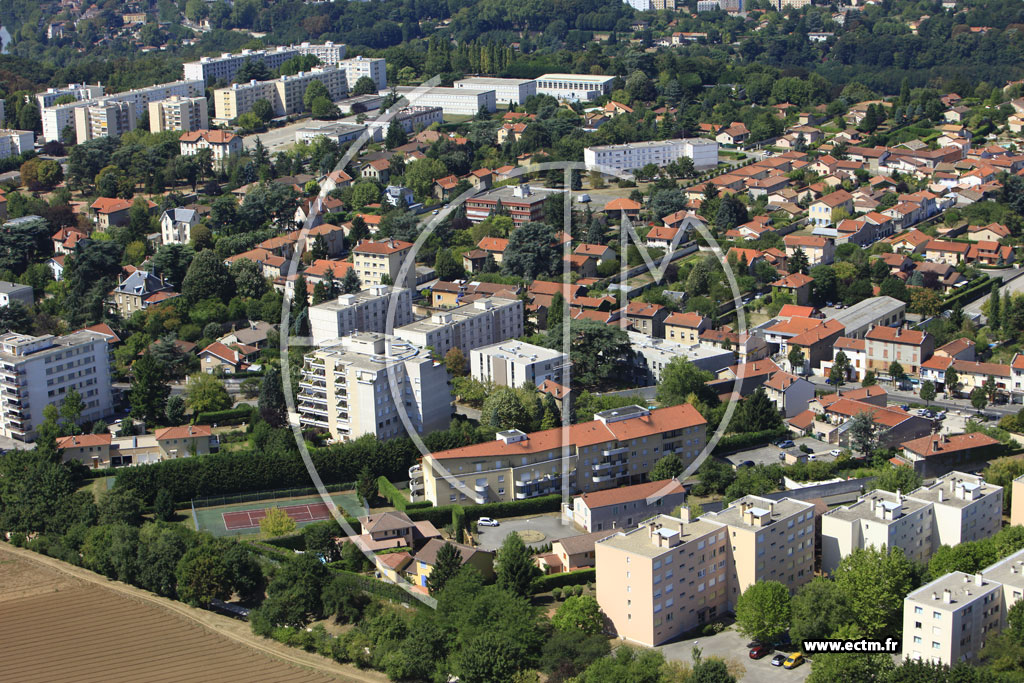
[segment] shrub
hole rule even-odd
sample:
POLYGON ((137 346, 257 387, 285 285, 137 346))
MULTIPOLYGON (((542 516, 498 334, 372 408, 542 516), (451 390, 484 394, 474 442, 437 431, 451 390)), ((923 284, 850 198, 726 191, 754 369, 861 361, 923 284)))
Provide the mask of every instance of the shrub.
MULTIPOLYGON (((518 516, 560 511, 561 497, 558 493, 526 500, 489 503, 473 506, 466 510, 467 520, 474 522, 481 517, 487 516, 497 518, 518 516)), ((417 509, 407 508, 407 513, 413 521, 428 520, 436 526, 443 526, 450 523, 453 505, 417 509)))
POLYGON ((248 404, 243 404, 242 406, 225 410, 199 413, 193 419, 193 424, 203 424, 223 426, 229 424, 238 424, 249 420, 252 415, 252 409, 248 404))
MULTIPOLYGON (((592 568, 588 568, 547 575, 538 578, 535 583, 535 590, 540 593, 551 591, 557 587, 570 587, 579 584, 584 584, 596 580, 596 570, 592 568)), ((563 590, 563 594, 568 594, 563 590)))
POLYGON ((378 478, 378 494, 383 498, 387 500, 399 511, 406 511, 408 503, 400 491, 383 475, 378 478))
POLYGON ((556 600, 561 600, 563 595, 563 589, 560 587, 556 587, 552 589, 552 597, 556 600))
POLYGON ((721 454, 745 449, 765 444, 789 434, 788 428, 783 426, 774 429, 729 435, 722 438, 715 447, 713 454, 721 454))

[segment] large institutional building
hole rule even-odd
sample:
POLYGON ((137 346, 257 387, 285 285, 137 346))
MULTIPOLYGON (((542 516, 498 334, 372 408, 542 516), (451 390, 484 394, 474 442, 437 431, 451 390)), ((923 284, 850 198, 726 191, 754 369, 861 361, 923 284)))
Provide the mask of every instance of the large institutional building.
POLYGON ((260 99, 267 100, 272 106, 275 117, 305 111, 303 97, 308 86, 314 81, 320 81, 326 88, 332 101, 341 99, 349 92, 345 71, 338 67, 326 67, 266 81, 251 81, 247 83, 234 83, 229 87, 214 91, 215 119, 220 122, 228 122, 252 110, 254 103, 260 99))
POLYGON ((654 141, 648 141, 588 147, 584 149, 584 162, 589 167, 603 167, 625 172, 636 170, 648 164, 663 167, 682 158, 690 158, 697 170, 713 168, 718 165, 718 142, 701 138, 688 138, 654 141))
POLYGON ((239 69, 249 60, 261 61, 270 70, 277 70, 285 61, 302 54, 313 54, 319 58, 323 66, 337 66, 345 57, 346 45, 327 42, 323 44, 313 44, 307 43, 264 50, 244 50, 239 53, 224 53, 218 57, 203 57, 197 61, 183 64, 184 79, 198 79, 208 83, 218 81, 229 82, 234 80, 239 69))
POLYGON ((486 90, 494 90, 497 103, 510 103, 516 105, 521 105, 530 97, 537 94, 537 81, 532 79, 493 78, 483 77, 471 77, 454 82, 454 88, 459 89, 486 90))
POLYGON ((537 78, 537 94, 546 94, 558 99, 575 101, 579 100, 588 101, 596 99, 611 92, 614 76, 555 73, 548 73, 537 78))

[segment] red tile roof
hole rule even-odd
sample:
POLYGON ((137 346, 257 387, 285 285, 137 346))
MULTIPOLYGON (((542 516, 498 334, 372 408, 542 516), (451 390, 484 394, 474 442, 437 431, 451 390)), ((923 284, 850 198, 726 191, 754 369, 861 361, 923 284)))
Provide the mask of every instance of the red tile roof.
POLYGON ((357 253, 391 254, 411 248, 413 243, 397 240, 390 239, 385 241, 375 242, 368 240, 363 240, 352 250, 357 253))
POLYGON ((209 437, 212 433, 212 428, 208 425, 183 425, 164 428, 155 432, 155 436, 157 441, 172 439, 195 438, 209 437))
POLYGON ((679 481, 674 479, 655 481, 582 494, 576 497, 584 501, 590 510, 613 505, 619 505, 627 502, 642 501, 652 496, 660 496, 682 493, 685 489, 679 481))
POLYGON ((999 443, 997 440, 977 431, 976 433, 948 436, 930 435, 902 443, 903 448, 919 456, 924 457, 958 452, 972 449, 993 446, 999 443))
POLYGON ((908 330, 878 325, 873 328, 865 335, 865 339, 918 346, 923 344, 926 337, 927 333, 915 330, 908 330))
POLYGON ((57 439, 56 444, 59 449, 83 447, 92 447, 105 445, 109 446, 112 441, 111 433, 107 432, 102 434, 85 434, 62 437, 57 439))

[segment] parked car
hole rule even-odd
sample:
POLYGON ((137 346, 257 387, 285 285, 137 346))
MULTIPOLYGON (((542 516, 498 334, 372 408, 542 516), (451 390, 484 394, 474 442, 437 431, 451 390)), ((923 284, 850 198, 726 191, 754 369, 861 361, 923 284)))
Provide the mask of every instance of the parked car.
POLYGON ((947 414, 946 411, 940 411, 935 415, 935 419, 938 420, 944 420, 947 414))
POLYGON ((793 448, 795 445, 792 440, 783 440, 776 443, 775 445, 781 448, 793 448))
POLYGON ((759 659, 769 654, 773 651, 773 648, 768 645, 756 644, 749 650, 749 659, 759 659))
POLYGON ((797 667, 804 663, 804 659, 801 653, 795 652, 790 655, 785 661, 783 665, 785 669, 792 669, 797 667))
POLYGON ((909 411, 910 407, 908 404, 902 404, 899 406, 901 410, 905 411, 909 411))
POLYGON ((499 522, 492 518, 486 517, 482 517, 477 520, 477 526, 495 527, 499 526, 499 522))
POLYGON ((775 655, 772 659, 771 662, 772 665, 778 667, 783 666, 789 656, 780 653, 775 655))
POLYGON ((834 449, 830 450, 829 454, 834 457, 838 457, 840 456, 842 451, 839 449, 834 449))
POLYGON ((807 457, 808 461, 816 461, 816 454, 812 453, 808 454, 807 453, 807 457))
POLYGON ((587 203, 591 201, 590 195, 586 193, 582 193, 577 198, 577 203, 587 203))
POLYGON ((737 470, 744 468, 751 468, 755 466, 755 463, 751 460, 746 460, 736 465, 735 468, 737 470))

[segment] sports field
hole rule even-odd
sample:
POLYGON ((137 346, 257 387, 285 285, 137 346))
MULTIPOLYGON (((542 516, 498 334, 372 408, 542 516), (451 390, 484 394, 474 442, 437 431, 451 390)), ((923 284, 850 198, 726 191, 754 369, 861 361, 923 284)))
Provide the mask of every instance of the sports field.
MULTIPOLYGON (((195 508, 195 521, 197 530, 207 531, 216 536, 255 534, 260 532, 259 523, 266 515, 268 509, 277 507, 285 511, 297 524, 299 528, 311 523, 331 518, 332 514, 328 506, 319 495, 265 500, 246 503, 195 508)), ((330 498, 343 516, 358 517, 366 514, 354 492, 330 493, 330 498)))

